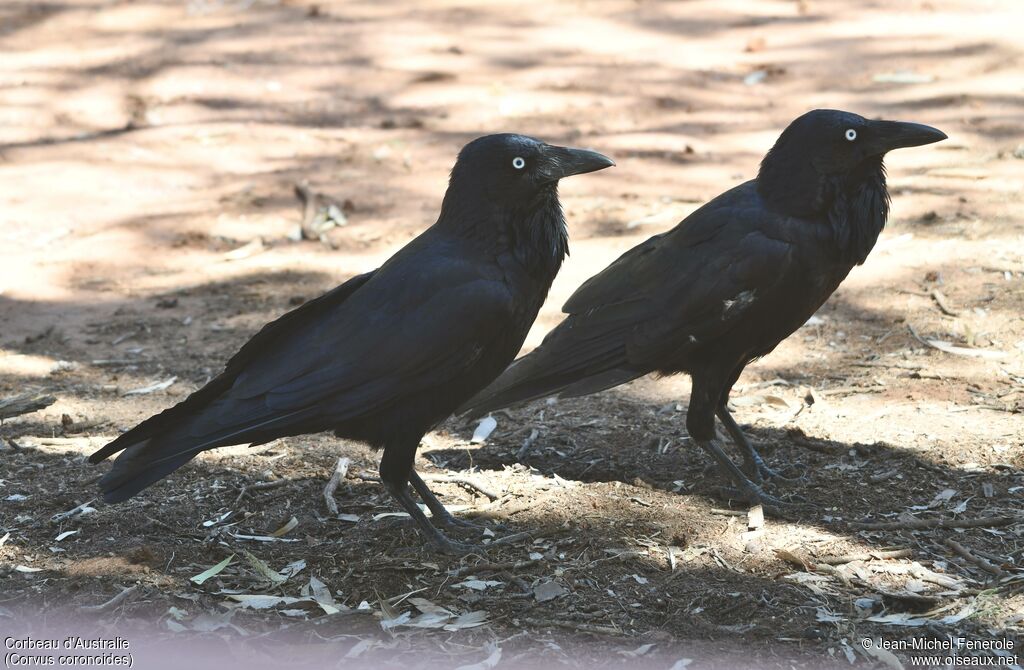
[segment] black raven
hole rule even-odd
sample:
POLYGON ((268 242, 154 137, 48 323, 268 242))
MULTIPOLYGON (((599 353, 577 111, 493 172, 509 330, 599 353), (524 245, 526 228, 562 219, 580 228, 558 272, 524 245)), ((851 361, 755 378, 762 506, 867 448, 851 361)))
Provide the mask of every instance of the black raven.
POLYGON ((947 138, 941 131, 925 125, 868 119, 841 110, 812 110, 788 125, 762 163, 757 177, 716 197, 671 229, 629 250, 604 270, 584 283, 562 308, 569 316, 550 333, 536 350, 517 361, 491 385, 457 411, 479 415, 515 403, 558 393, 564 397, 580 396, 610 388, 652 372, 663 376, 686 371, 693 381, 686 426, 691 437, 712 456, 748 501, 780 507, 757 486, 769 471, 729 413, 727 402, 732 386, 748 363, 767 354, 798 328, 829 298, 855 265, 863 264, 887 220, 889 201, 882 157, 890 150, 933 143, 947 138), (715 414, 743 452, 746 476, 727 456, 715 439, 715 414))
POLYGON ((180 403, 142 422, 90 456, 92 464, 123 450, 99 483, 106 502, 120 502, 174 471, 202 451, 242 443, 261 444, 280 437, 327 431, 384 449, 379 470, 383 483, 429 539, 445 551, 463 551, 469 547, 450 541, 431 524, 407 491, 410 482, 440 524, 456 523, 413 469, 415 452, 423 435, 500 374, 516 355, 567 252, 567 233, 556 187, 561 178, 613 166, 611 159, 592 151, 554 146, 517 134, 499 134, 479 138, 464 146, 455 163, 437 222, 395 254, 378 269, 355 277, 265 326, 228 361, 224 372, 180 403))

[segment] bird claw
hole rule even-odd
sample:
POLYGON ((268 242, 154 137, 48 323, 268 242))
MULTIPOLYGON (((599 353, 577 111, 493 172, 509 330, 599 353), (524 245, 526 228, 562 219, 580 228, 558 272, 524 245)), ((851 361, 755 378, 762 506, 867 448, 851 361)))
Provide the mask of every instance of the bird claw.
MULTIPOLYGON (((806 466, 801 466, 802 470, 801 474, 795 477, 791 477, 784 475, 778 470, 776 470, 767 465, 762 459, 759 458, 755 461, 744 461, 742 468, 752 482, 759 485, 764 483, 767 480, 784 483, 797 483, 804 482, 808 479, 806 466)), ((791 464, 795 466, 799 464, 791 464)))

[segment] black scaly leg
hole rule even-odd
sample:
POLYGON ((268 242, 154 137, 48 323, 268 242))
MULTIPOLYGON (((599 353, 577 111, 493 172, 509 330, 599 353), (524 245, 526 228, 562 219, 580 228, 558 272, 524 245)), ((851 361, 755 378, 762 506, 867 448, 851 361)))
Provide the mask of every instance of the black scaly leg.
POLYGON ((437 505, 445 515, 451 516, 429 491, 412 467, 419 440, 418 436, 414 439, 409 439, 397 444, 390 444, 385 446, 379 469, 382 481, 389 492, 410 516, 420 531, 436 548, 445 553, 459 555, 479 551, 479 547, 451 540, 433 525, 410 495, 408 483, 412 478, 415 487, 417 481, 428 492, 424 500, 433 514, 437 514, 431 504, 437 505))
MULTIPOLYGON (((692 386, 690 404, 687 413, 687 429, 691 437, 698 445, 712 456, 723 475, 733 482, 738 496, 749 503, 763 505, 766 510, 782 515, 782 510, 795 508, 795 506, 770 496, 763 491, 757 483, 751 481, 729 457, 715 438, 714 422, 716 413, 731 386, 709 374, 696 371, 692 374, 692 386)), ((740 368, 730 380, 734 382, 739 373, 740 368)), ((712 361, 708 369, 715 369, 712 361)))
POLYGON ((724 403, 717 410, 717 415, 733 441, 743 452, 744 461, 743 469, 750 477, 754 483, 761 484, 765 478, 773 478, 778 477, 785 480, 779 473, 769 467, 755 449, 734 419, 724 403))
POLYGON ((436 497, 425 482, 413 468, 409 475, 409 482, 431 512, 434 520, 439 524, 446 527, 462 527, 482 531, 486 526, 454 517, 436 497))

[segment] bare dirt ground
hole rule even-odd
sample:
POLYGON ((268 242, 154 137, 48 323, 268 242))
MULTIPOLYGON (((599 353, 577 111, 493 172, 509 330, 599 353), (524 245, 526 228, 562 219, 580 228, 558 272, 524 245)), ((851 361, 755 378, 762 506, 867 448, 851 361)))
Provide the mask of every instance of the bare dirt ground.
POLYGON ((36 388, 59 398, 50 408, 5 422, 0 432, 0 630, 45 632, 62 620, 175 645, 267 661, 488 668, 552 663, 567 667, 910 667, 912 652, 865 652, 859 640, 957 637, 1022 643, 1024 620, 1024 417, 1024 196, 1024 12, 1018 0, 772 1, 366 2, 97 2, 0 2, 0 398, 36 388), (515 131, 601 150, 617 159, 618 168, 563 183, 573 251, 527 344, 532 347, 559 318, 559 306, 573 289, 624 250, 675 223, 698 204, 755 173, 759 159, 789 120, 815 106, 936 125, 950 141, 889 157, 893 217, 875 250, 812 322, 742 376, 735 395, 736 414, 773 466, 805 480, 769 485, 776 494, 813 503, 812 511, 751 530, 746 509, 718 496, 719 478, 685 434, 688 379, 644 380, 591 397, 499 412, 497 428, 483 445, 469 442, 475 425, 454 419, 424 440, 418 465, 448 505, 532 535, 458 560, 429 552, 412 529, 383 514, 396 509, 375 482, 376 455, 364 447, 319 435, 209 453, 124 505, 95 501, 98 471, 83 459, 113 436, 203 384, 259 325, 380 261, 434 220, 454 154, 465 141, 487 132, 515 131), (292 189, 300 181, 336 200, 345 222, 316 241, 295 240, 302 212, 292 189), (968 528, 871 529, 857 523, 987 519, 968 528), (352 463, 335 496, 341 515, 329 514, 321 493, 340 455, 352 463), (233 555, 229 565, 199 586, 189 579, 233 555), (465 477, 486 492, 443 479, 465 477))

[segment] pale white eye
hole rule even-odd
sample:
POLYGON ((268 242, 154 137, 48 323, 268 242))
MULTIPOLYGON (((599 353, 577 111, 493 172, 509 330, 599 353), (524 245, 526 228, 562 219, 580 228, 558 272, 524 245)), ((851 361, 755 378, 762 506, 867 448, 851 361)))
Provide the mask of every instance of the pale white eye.
POLYGON ((525 165, 525 160, 521 157, 515 157, 512 162, 513 167, 518 170, 523 169, 525 165))
POLYGON ((855 129, 850 128, 845 131, 845 138, 849 141, 854 141, 857 137, 857 133, 855 129))

